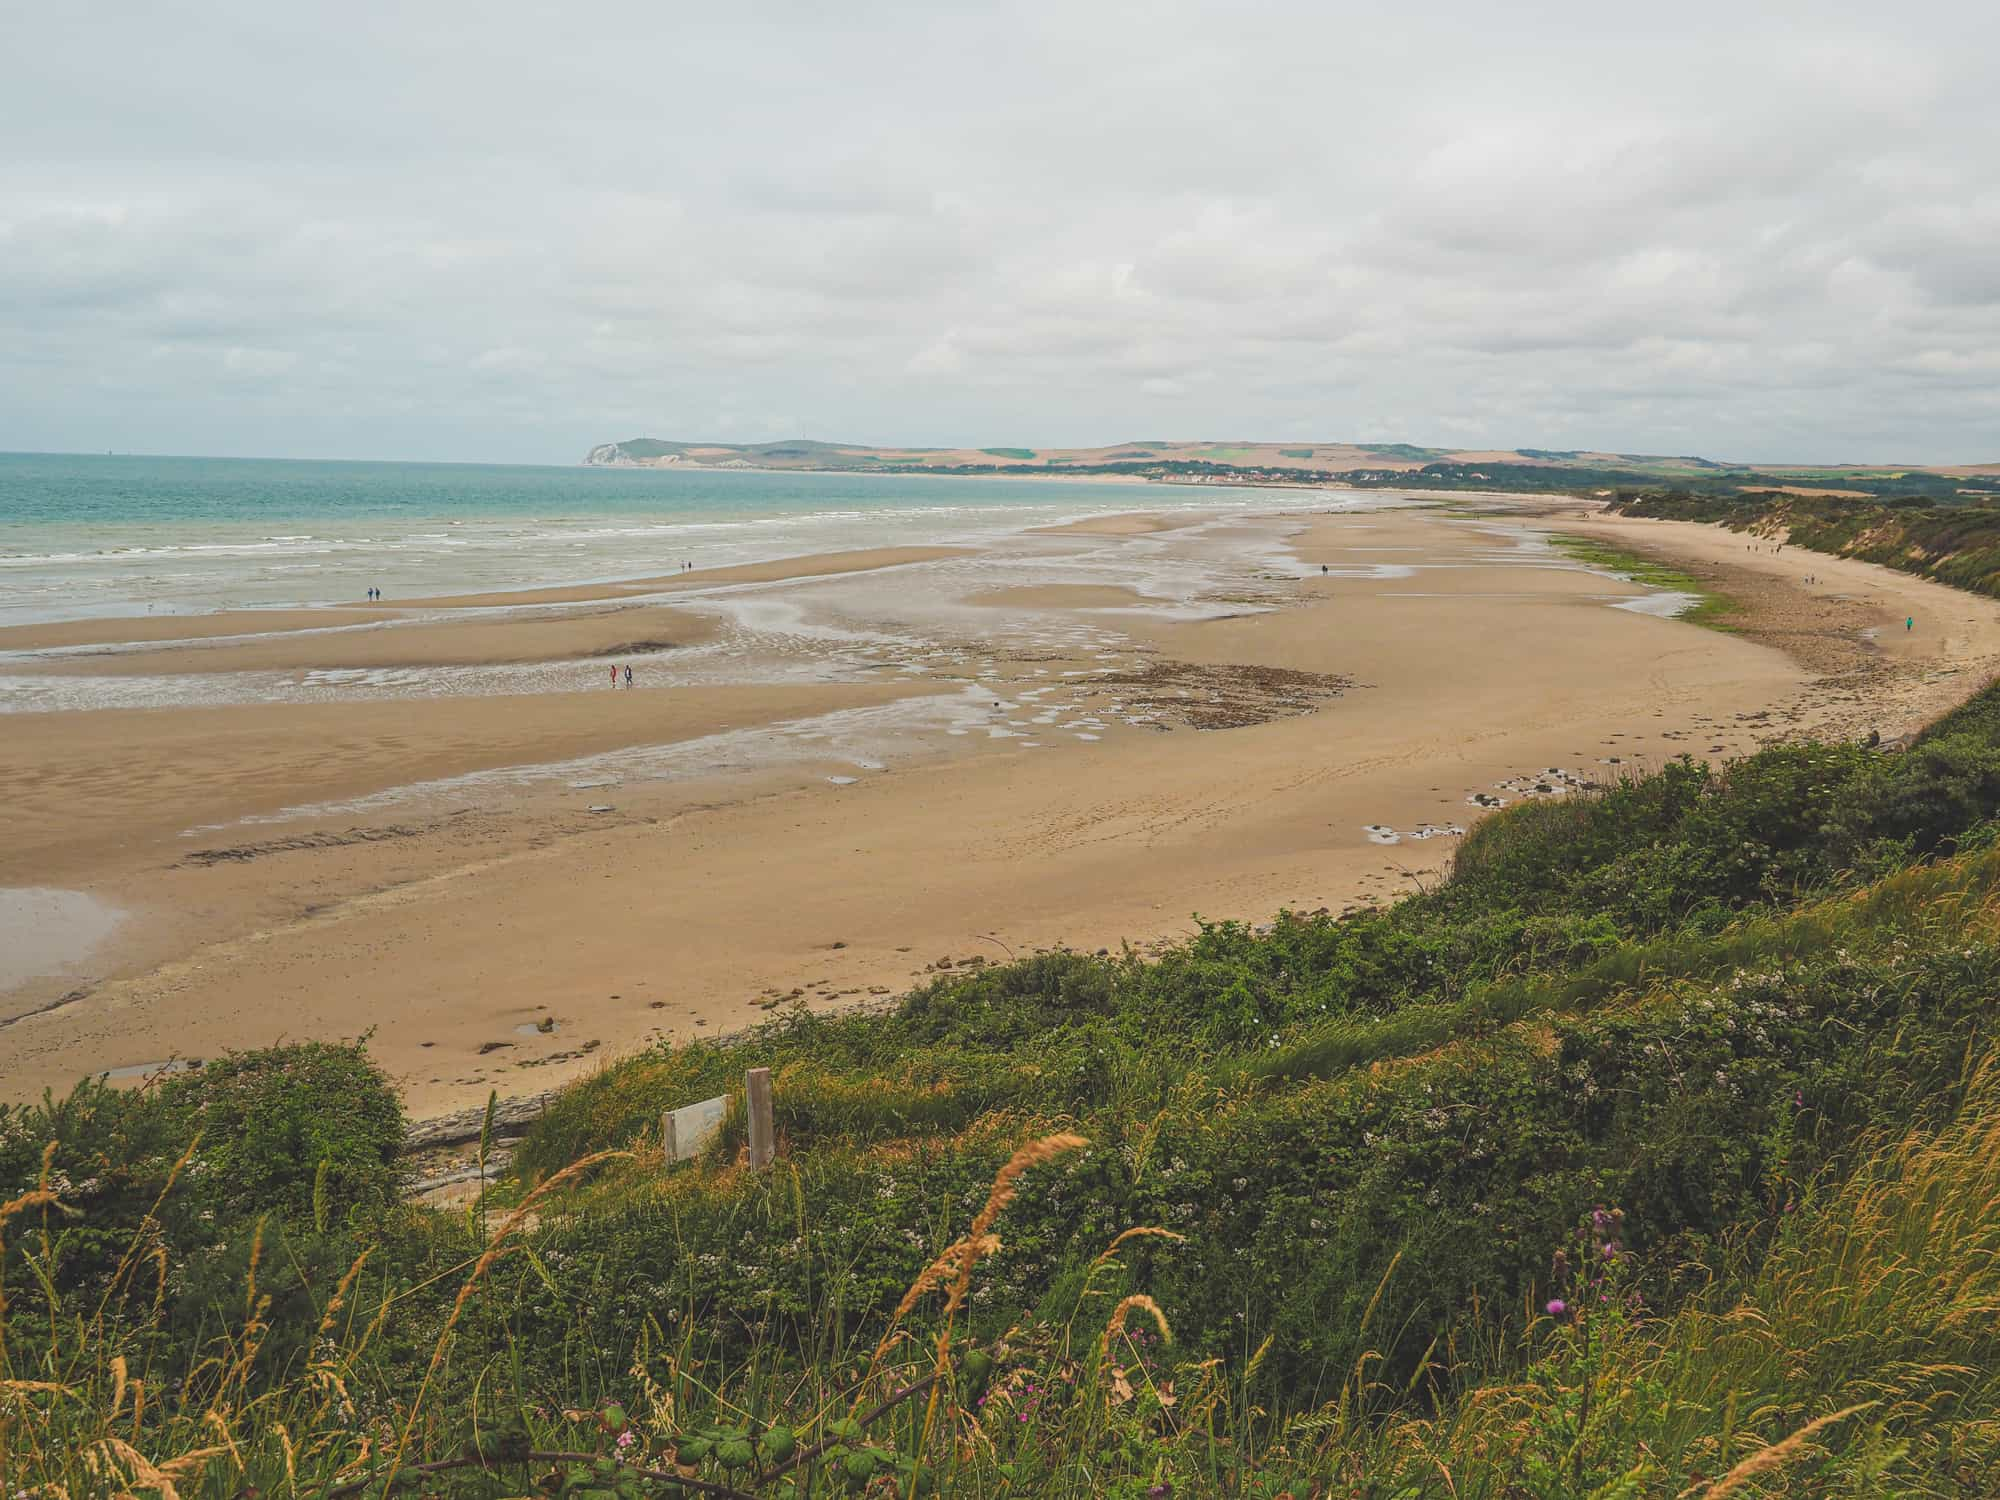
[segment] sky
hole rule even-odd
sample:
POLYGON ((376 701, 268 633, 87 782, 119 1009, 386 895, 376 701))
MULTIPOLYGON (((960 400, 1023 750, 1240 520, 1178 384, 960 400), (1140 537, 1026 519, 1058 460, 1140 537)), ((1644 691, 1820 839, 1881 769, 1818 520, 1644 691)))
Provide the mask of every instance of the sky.
POLYGON ((573 463, 594 443, 636 436, 733 441, 802 437, 898 445, 1079 446, 1149 438, 1382 441, 1684 453, 1753 461, 2000 462, 2000 7, 1990 0, 1632 5, 1410 0, 1393 3, 878 3, 375 0, 66 0, 0 14, 0 448, 573 463))

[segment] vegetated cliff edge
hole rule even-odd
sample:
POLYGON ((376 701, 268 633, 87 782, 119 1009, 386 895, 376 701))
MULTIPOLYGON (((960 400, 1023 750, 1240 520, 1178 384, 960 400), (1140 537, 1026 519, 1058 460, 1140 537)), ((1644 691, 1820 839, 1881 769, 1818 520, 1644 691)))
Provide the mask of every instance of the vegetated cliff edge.
POLYGON ((1988 481, 1964 478, 1950 497, 1924 494, 1889 500, 1854 496, 1805 496, 1777 491, 1754 491, 1731 497, 1697 494, 1680 489, 1656 490, 1618 497, 1613 507, 1632 516, 1706 522, 1781 540, 1788 545, 1874 563, 1990 595, 2000 594, 2000 492, 1988 493, 1988 481))

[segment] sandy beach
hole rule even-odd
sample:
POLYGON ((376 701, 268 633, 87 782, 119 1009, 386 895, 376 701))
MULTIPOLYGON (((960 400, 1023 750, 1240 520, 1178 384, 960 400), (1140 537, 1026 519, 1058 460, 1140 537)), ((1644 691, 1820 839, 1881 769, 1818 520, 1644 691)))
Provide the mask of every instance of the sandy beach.
POLYGON ((16 627, 0 634, 8 679, 45 707, 6 716, 0 768, 8 820, 0 887, 86 901, 103 921, 0 972, 0 1078, 14 1099, 97 1072, 291 1039, 365 1032, 417 1116, 547 1087, 655 1038, 718 1034, 795 1000, 835 1007, 899 992, 938 970, 1053 946, 1147 945, 1213 920, 1383 900, 1436 872, 1484 808, 1684 754, 1718 759, 1796 732, 1899 735, 1969 694, 2000 668, 2000 604, 1862 564, 1765 549, 1721 529, 1588 515, 1573 502, 1422 509, 1339 508, 1203 519, 1120 515, 1022 534, 994 548, 887 549, 606 585, 393 601, 388 609, 267 611, 16 627), (1645 613, 1648 590, 1572 564, 1545 541, 1555 530, 1674 560, 1741 603, 1730 633, 1645 613), (611 665, 629 662, 635 689, 608 687, 611 665))

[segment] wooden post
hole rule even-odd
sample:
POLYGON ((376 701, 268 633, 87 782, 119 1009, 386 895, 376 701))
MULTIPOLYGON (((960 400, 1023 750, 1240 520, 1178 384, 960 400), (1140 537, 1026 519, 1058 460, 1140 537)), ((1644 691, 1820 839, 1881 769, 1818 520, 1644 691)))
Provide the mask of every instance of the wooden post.
POLYGON ((770 1076, 769 1068, 753 1068, 746 1073, 746 1098, 749 1144, 749 1165, 754 1169, 767 1167, 772 1163, 775 1153, 775 1137, 770 1076))

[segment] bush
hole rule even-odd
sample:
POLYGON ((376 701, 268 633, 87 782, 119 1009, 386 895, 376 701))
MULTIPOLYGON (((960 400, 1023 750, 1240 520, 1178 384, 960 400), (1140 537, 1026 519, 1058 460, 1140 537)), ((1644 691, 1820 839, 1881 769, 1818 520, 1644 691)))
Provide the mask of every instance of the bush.
MULTIPOLYGON (((230 1055, 148 1087, 121 1091, 89 1079, 61 1100, 48 1095, 40 1106, 0 1109, 0 1200, 24 1194, 40 1180, 45 1152, 69 1213, 40 1212, 39 1222, 51 1235, 52 1274, 61 1289, 88 1287, 112 1271, 165 1193, 158 1230, 176 1251, 247 1242, 247 1227, 269 1214, 309 1229, 380 1225, 397 1203, 403 1120, 399 1099, 359 1042, 340 1044, 309 1043, 230 1055)), ((18 1258, 11 1256, 0 1273, 20 1279, 18 1258)))
POLYGON ((201 1141, 186 1169, 185 1205, 225 1220, 242 1220, 273 1212, 306 1221, 337 1222, 374 1215, 396 1200, 399 1180, 395 1161, 403 1145, 404 1121, 399 1096, 367 1054, 364 1040, 348 1043, 307 1043, 224 1055, 191 1072, 168 1078, 158 1093, 172 1138, 201 1141))

